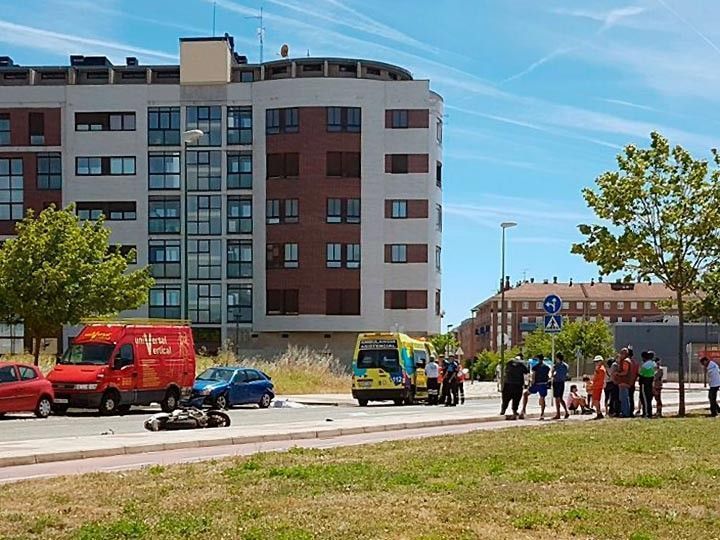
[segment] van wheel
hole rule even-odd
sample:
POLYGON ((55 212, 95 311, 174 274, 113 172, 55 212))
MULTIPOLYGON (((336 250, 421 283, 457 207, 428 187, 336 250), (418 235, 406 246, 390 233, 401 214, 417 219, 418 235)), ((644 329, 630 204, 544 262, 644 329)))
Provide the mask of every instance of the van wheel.
POLYGON ((366 407, 368 404, 368 399, 358 399, 358 405, 361 407, 366 407))
POLYGON ((35 415, 39 418, 47 418, 52 411, 52 402, 48 396, 42 396, 39 400, 36 407, 35 411, 35 415))
POLYGON ((65 415, 69 407, 65 404, 53 404, 52 406, 52 410, 53 414, 58 415, 65 415))
POLYGON ((99 410, 101 415, 108 416, 117 414, 118 410, 119 402, 119 395, 115 392, 110 391, 105 393, 102 397, 100 403, 99 410))
POLYGON ((259 408, 264 409, 269 407, 271 402, 272 398, 268 392, 264 393, 259 402, 259 408))
POLYGON ((177 390, 173 389, 168 389, 163 400, 162 399, 161 405, 162 411, 168 413, 173 411, 177 408, 179 396, 177 390))

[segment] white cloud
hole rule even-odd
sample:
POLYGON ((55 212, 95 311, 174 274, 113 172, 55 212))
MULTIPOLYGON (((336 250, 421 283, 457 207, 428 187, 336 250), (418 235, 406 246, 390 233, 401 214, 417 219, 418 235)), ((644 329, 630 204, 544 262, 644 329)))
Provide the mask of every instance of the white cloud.
POLYGON ((178 56, 161 51, 142 48, 123 43, 88 38, 31 27, 0 20, 0 42, 11 44, 16 46, 47 51, 57 54, 98 54, 116 58, 126 55, 132 55, 156 60, 177 62, 178 56))

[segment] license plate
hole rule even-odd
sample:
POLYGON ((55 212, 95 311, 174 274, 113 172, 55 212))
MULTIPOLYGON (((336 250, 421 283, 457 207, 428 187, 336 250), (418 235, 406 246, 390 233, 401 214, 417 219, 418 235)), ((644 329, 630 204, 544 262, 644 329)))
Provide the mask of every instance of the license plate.
POLYGON ((360 388, 370 388, 372 385, 372 381, 359 381, 359 383, 358 383, 360 388))
POLYGON ((68 404, 69 402, 69 400, 64 398, 57 398, 52 401, 56 404, 68 404))

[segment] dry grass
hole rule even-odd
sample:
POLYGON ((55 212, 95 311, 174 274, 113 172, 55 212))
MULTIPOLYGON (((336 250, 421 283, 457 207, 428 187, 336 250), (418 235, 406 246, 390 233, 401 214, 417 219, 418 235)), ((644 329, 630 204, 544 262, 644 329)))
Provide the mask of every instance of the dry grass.
MULTIPOLYGON (((216 356, 197 356, 196 373, 200 373, 209 367, 220 365, 241 365, 262 370, 272 378, 277 393, 287 395, 325 393, 349 393, 351 385, 350 375, 347 368, 335 357, 305 348, 290 347, 283 353, 272 358, 250 357, 237 357, 231 351, 223 350, 216 356)), ((49 372, 54 365, 54 356, 42 356, 40 364, 45 373, 49 372)), ((13 361, 32 363, 32 355, 15 355, 13 361)))
POLYGON ((151 468, 122 474, 96 474, 3 486, 0 507, 0 539, 121 539, 154 540, 187 538, 264 540, 281 539, 388 539, 397 540, 563 538, 630 538, 636 540, 679 538, 717 538, 720 527, 720 498, 716 495, 720 470, 715 450, 720 444, 719 426, 709 419, 593 422, 499 431, 331 450, 297 450, 198 464, 151 468))

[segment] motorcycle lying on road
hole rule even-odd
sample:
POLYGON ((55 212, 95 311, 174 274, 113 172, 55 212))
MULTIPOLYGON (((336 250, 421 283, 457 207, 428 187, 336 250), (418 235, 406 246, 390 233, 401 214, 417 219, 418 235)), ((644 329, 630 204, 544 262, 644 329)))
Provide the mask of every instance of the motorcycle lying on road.
POLYGON ((169 413, 158 413, 153 415, 144 422, 144 428, 150 431, 175 430, 181 430, 205 428, 229 427, 231 423, 229 415, 222 411, 216 410, 203 410, 193 407, 181 407, 169 413))

